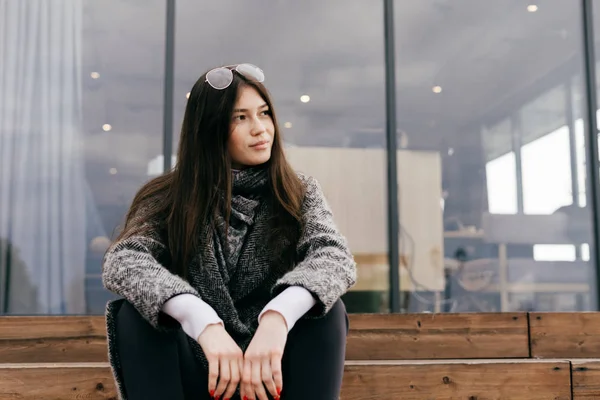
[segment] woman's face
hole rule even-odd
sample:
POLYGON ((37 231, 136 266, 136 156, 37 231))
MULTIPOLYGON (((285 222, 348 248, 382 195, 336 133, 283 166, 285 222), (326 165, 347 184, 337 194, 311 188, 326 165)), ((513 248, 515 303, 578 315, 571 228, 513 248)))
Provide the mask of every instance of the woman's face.
POLYGON ((244 85, 239 88, 239 93, 234 108, 230 125, 230 132, 227 145, 233 168, 238 169, 262 164, 270 160, 272 144, 274 139, 274 124, 271 115, 271 111, 256 89, 250 86, 244 85))

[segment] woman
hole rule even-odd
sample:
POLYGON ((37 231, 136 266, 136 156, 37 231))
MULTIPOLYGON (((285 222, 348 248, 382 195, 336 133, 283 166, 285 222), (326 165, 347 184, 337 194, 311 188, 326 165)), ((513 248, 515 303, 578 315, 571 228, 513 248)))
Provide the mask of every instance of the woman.
POLYGON ((135 196, 123 230, 104 256, 103 281, 106 288, 124 298, 107 304, 107 323, 110 359, 121 399, 280 399, 338 399, 344 364, 348 318, 340 298, 355 282, 355 263, 344 238, 336 230, 330 209, 316 180, 293 171, 287 162, 271 99, 262 83, 265 76, 260 68, 247 64, 215 68, 201 77, 192 89, 185 112, 175 169, 146 183, 135 196))

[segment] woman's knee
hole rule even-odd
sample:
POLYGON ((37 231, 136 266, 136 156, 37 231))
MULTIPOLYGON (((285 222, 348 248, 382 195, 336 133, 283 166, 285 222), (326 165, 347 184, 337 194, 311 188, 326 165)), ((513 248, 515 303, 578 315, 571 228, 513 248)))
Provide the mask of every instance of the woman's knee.
POLYGON ((318 341, 345 341, 348 331, 348 318, 345 306, 340 298, 327 313, 322 318, 306 318, 298 323, 294 330, 297 328, 297 334, 303 336, 311 336, 318 341))
POLYGON ((340 336, 346 337, 348 333, 349 327, 349 322, 347 313, 345 305, 341 299, 338 299, 327 315, 330 320, 331 329, 335 329, 340 336))
POLYGON ((303 318, 293 329, 299 329, 291 335, 284 351, 283 363, 284 383, 289 391, 287 395, 290 399, 303 398, 311 398, 311 394, 316 388, 324 398, 337 398, 341 384, 344 366, 347 330, 348 323, 346 309, 342 301, 338 300, 330 310, 321 318, 303 318), (308 386, 307 382, 311 382, 312 386, 308 386))
POLYGON ((138 311, 131 303, 127 301, 123 301, 117 313, 116 319, 117 327, 118 331, 124 331, 129 332, 133 330, 153 328, 148 322, 143 317, 138 311))
POLYGON ((345 305, 341 299, 338 299, 331 309, 327 315, 333 320, 331 322, 343 327, 347 335, 348 332, 349 324, 347 312, 345 305))
POLYGON ((168 336, 154 328, 139 312, 131 303, 124 301, 117 313, 116 318, 116 325, 117 339, 120 348, 131 346, 138 348, 143 343, 151 343, 162 342, 171 340, 168 336))

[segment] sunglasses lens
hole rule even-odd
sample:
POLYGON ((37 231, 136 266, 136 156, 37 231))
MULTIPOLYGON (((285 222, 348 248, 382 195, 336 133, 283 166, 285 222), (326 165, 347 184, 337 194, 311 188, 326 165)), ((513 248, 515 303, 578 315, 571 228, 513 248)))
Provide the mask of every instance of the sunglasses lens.
POLYGON ((263 71, 258 67, 254 65, 250 64, 241 64, 236 67, 236 71, 244 76, 249 79, 259 82, 263 82, 265 77, 263 71))
POLYGON ((233 74, 231 70, 227 68, 217 68, 212 70, 207 73, 206 78, 207 82, 214 88, 220 90, 224 89, 230 85, 233 79, 233 74))

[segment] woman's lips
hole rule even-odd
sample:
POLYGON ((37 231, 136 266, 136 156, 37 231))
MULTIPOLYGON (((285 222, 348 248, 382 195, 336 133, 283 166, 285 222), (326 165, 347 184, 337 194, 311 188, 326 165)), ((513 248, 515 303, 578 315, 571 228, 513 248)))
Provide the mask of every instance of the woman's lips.
POLYGON ((268 146, 269 145, 269 141, 260 141, 250 146, 251 148, 256 149, 266 149, 268 146))

